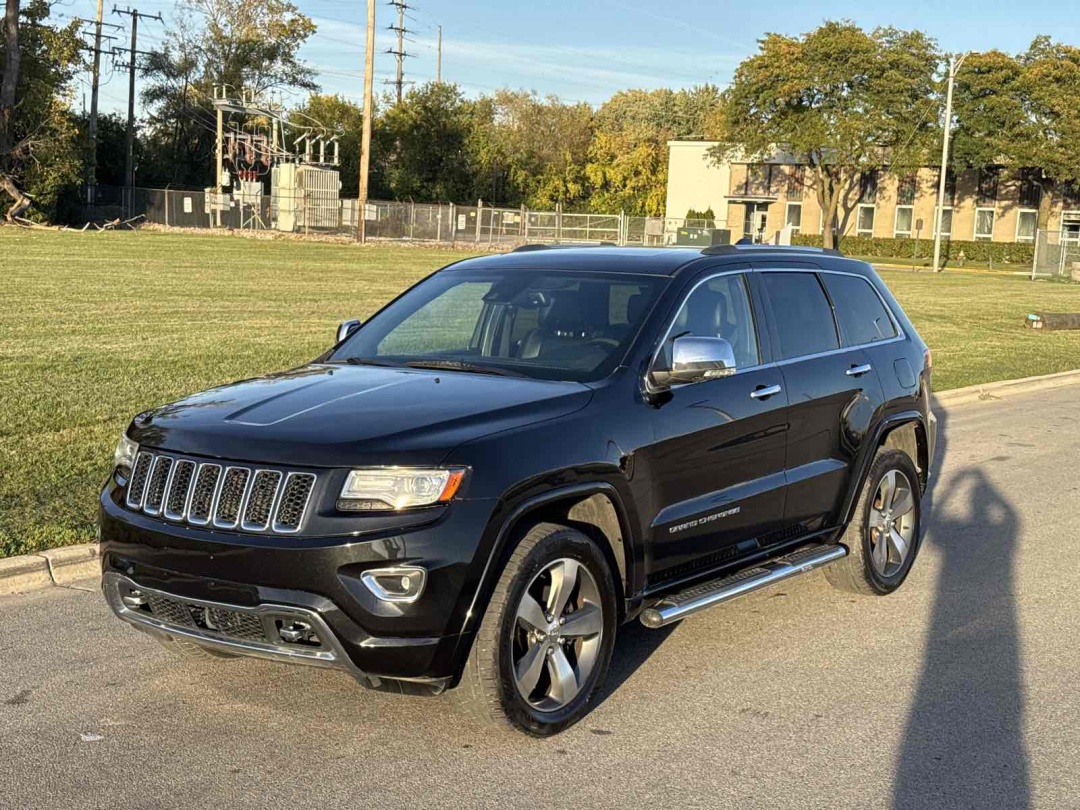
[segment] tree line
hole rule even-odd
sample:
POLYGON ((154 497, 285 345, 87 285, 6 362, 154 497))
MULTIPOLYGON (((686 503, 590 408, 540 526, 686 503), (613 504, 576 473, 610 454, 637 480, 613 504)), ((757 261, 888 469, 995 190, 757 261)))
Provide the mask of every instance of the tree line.
MULTIPOLYGON (((495 205, 652 215, 664 214, 668 139, 714 139, 713 160, 752 159, 780 151, 807 169, 798 174, 840 230, 857 203, 863 177, 884 168, 899 173, 939 162, 946 56, 927 33, 886 28, 867 31, 848 21, 831 21, 801 36, 765 34, 724 91, 710 84, 679 90, 621 90, 598 107, 511 88, 469 98, 453 83, 432 82, 413 87, 399 104, 384 95, 374 109, 371 193, 375 197, 429 202, 482 200, 495 205)), ((356 195, 362 109, 347 98, 319 93, 315 71, 299 57, 300 48, 315 33, 315 24, 288 0, 184 0, 162 44, 141 66, 142 105, 135 146, 136 186, 202 188, 213 184, 215 131, 214 86, 240 92, 306 94, 306 100, 288 113, 295 132, 309 126, 340 137, 342 194, 356 195)), ((7 211, 63 219, 87 173, 87 122, 72 104, 74 81, 88 67, 75 24, 56 23, 47 0, 7 0, 4 35, 0 40, 0 189, 15 203, 7 211)), ((956 168, 1010 166, 1032 169, 1043 186, 1046 206, 1057 188, 1080 180, 1080 49, 1039 36, 1023 54, 988 51, 970 55, 959 72, 955 91, 952 163, 956 168)), ((99 118, 97 181, 106 185, 123 184, 125 120, 115 113, 99 118)))

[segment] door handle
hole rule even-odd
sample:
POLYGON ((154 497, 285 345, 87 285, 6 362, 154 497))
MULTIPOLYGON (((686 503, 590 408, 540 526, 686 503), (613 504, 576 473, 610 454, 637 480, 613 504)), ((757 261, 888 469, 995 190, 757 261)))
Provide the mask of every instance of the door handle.
POLYGON ((750 393, 751 398, 756 399, 766 399, 777 394, 781 393, 782 389, 780 385, 772 385, 770 386, 763 386, 759 387, 750 393))
POLYGON ((864 364, 851 367, 845 372, 847 376, 854 377, 858 377, 873 371, 872 366, 868 364, 864 364))

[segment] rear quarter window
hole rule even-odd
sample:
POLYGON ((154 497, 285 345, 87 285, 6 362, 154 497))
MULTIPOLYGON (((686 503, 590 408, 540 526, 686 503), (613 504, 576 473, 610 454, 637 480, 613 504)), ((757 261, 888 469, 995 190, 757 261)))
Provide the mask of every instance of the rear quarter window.
POLYGON ((868 280, 854 276, 823 274, 822 279, 833 303, 843 342, 847 346, 861 345, 889 339, 897 336, 896 328, 882 300, 868 280))

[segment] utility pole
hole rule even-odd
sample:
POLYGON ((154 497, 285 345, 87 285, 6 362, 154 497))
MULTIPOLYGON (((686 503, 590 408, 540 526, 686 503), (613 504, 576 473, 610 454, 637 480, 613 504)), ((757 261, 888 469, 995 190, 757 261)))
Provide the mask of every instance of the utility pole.
POLYGON ((946 189, 946 183, 952 121, 952 103, 955 78, 958 71, 969 54, 966 53, 958 57, 954 56, 950 57, 943 131, 943 139, 937 202, 935 213, 935 223, 933 269, 935 273, 941 272, 941 248, 943 208, 946 189))
POLYGON ((126 133, 125 162, 125 173, 124 180, 128 198, 127 202, 129 216, 131 212, 134 183, 134 121, 135 89, 137 62, 137 56, 146 54, 137 50, 137 40, 138 22, 140 18, 151 19, 162 22, 160 14, 152 15, 142 14, 136 9, 127 9, 121 10, 114 7, 113 13, 120 15, 126 14, 130 17, 132 27, 128 67, 129 71, 129 84, 128 113, 126 133))
MULTIPOLYGON (((213 203, 215 215, 215 226, 221 228, 221 212, 223 161, 223 152, 224 148, 223 141, 223 120, 224 112, 222 106, 216 106, 216 149, 215 164, 214 197, 213 203)), ((225 99, 226 93, 226 87, 222 86, 222 98, 225 99)))
POLYGON ((100 81, 100 62, 103 51, 102 40, 116 40, 115 36, 103 34, 102 28, 107 27, 120 31, 123 26, 103 22, 103 0, 98 0, 96 19, 74 18, 78 22, 94 26, 94 45, 85 49, 93 52, 90 113, 89 114, 88 133, 90 152, 86 173, 87 203, 94 204, 96 197, 97 141, 97 127, 100 81))
MULTIPOLYGON (((134 181, 134 161, 133 157, 134 135, 134 114, 136 71, 136 54, 137 34, 139 15, 137 11, 132 14, 131 39, 129 62, 128 116, 127 121, 125 155, 125 173, 124 178, 129 197, 133 195, 134 181)), ((133 202, 129 200, 129 207, 133 202)))
POLYGON ((103 0, 98 0, 96 10, 93 59, 91 101, 88 135, 90 143, 90 163, 88 169, 88 178, 87 201, 91 205, 95 202, 96 192, 97 144, 97 125, 100 73, 100 63, 103 17, 103 0))
POLYGON ((368 196, 371 141, 372 137, 373 85, 375 37, 375 0, 368 0, 363 103, 363 118, 359 178, 359 186, 357 216, 357 240, 362 243, 366 241, 366 208, 368 196))
POLYGON ((438 30, 437 65, 437 82, 441 84, 442 80, 442 26, 438 25, 438 30))
POLYGON ((405 51, 405 36, 408 32, 405 26, 405 12, 409 7, 404 0, 390 0, 389 5, 398 9, 398 18, 397 25, 392 25, 387 28, 397 33, 397 50, 388 50, 388 53, 395 55, 397 60, 396 78, 395 82, 397 104, 401 103, 403 98, 404 74, 404 60, 408 55, 405 51))

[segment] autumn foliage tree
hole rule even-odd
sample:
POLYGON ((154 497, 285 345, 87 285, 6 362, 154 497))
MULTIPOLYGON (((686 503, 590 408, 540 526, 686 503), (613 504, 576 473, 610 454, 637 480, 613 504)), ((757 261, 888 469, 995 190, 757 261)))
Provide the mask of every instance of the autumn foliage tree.
POLYGON ((720 90, 711 84, 675 91, 667 89, 621 91, 600 106, 595 115, 595 134, 590 145, 586 173, 591 189, 589 205, 591 210, 604 213, 623 211, 634 216, 662 216, 665 210, 668 169, 668 141, 675 139, 700 140, 707 136, 708 122, 719 106, 720 90))

